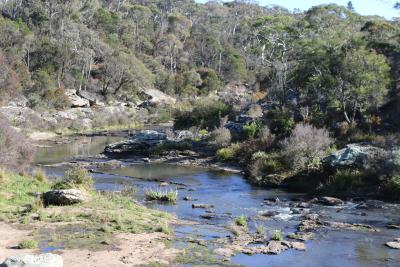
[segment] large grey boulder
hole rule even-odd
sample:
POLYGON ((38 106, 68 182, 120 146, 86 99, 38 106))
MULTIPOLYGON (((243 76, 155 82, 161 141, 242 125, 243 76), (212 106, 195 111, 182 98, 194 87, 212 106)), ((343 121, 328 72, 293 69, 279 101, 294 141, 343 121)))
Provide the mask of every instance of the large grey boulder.
POLYGON ((367 144, 361 144, 349 144, 344 148, 338 151, 333 153, 324 159, 323 162, 328 166, 333 168, 350 167, 354 167, 365 170, 369 169, 375 165, 387 152, 383 149, 378 147, 367 144))
POLYGON ((140 92, 141 97, 145 99, 145 101, 140 105, 145 106, 171 106, 175 104, 176 103, 176 99, 171 96, 170 96, 159 90, 155 89, 149 89, 147 88, 140 92))
POLYGON ((43 194, 43 198, 45 205, 55 205, 59 206, 70 205, 76 204, 84 202, 86 198, 85 194, 81 191, 77 189, 66 189, 64 190, 55 190, 49 191, 43 194))
POLYGON ((72 89, 67 89, 66 91, 65 89, 65 94, 71 104, 71 107, 75 108, 76 107, 90 107, 90 101, 78 95, 76 90, 72 89))
POLYGON ((48 254, 33 255, 29 255, 15 256, 7 258, 0 266, 1 267, 63 267, 63 260, 61 256, 59 255, 47 253, 48 254))

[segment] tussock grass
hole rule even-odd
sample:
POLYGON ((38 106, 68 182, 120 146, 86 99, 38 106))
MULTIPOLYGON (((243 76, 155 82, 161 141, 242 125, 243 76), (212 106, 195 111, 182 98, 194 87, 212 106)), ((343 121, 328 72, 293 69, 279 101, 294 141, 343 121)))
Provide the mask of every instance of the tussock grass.
POLYGON ((145 192, 145 196, 148 201, 159 201, 163 202, 176 203, 178 195, 178 191, 176 189, 174 190, 168 190, 154 189, 150 189, 145 192))
POLYGON ((54 190, 55 189, 79 189, 83 191, 89 192, 93 190, 93 186, 94 182, 92 177, 87 170, 81 167, 77 166, 65 172, 64 179, 61 181, 53 185, 54 190))
POLYGON ((238 226, 247 227, 247 217, 244 215, 240 215, 242 216, 237 217, 235 223, 236 221, 236 223, 238 226))
POLYGON ((21 249, 34 249, 38 247, 38 245, 37 241, 29 239, 28 240, 24 240, 19 243, 18 248, 21 249))
POLYGON ((272 232, 271 235, 271 240, 278 241, 283 241, 284 238, 282 232, 278 230, 276 230, 272 232))

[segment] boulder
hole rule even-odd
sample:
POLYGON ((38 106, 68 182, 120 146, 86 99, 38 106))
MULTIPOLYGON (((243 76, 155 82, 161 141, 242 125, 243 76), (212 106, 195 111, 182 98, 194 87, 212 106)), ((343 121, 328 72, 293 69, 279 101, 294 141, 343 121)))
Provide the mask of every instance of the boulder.
POLYGON ((128 153, 136 155, 148 155, 154 147, 161 143, 176 142, 167 140, 166 134, 161 132, 150 130, 144 130, 137 133, 133 134, 130 139, 119 142, 112 144, 107 145, 105 149, 105 153, 115 154, 119 154, 128 153))
POLYGON ((143 106, 171 106, 175 104, 176 103, 176 99, 171 96, 168 95, 159 90, 155 89, 145 89, 140 93, 141 97, 145 99, 145 101, 140 105, 143 106))
POLYGON ((85 201, 86 197, 83 193, 83 192, 77 189, 66 189, 64 190, 55 190, 49 191, 43 194, 43 198, 45 205, 59 205, 57 206, 71 205, 81 203, 85 201))
POLYGON ((330 206, 335 206, 342 205, 345 203, 340 199, 332 197, 320 197, 322 198, 318 198, 317 202, 323 205, 330 206))
POLYGON ((323 160, 324 164, 332 168, 351 167, 355 167, 363 170, 367 170, 371 168, 377 159, 381 158, 387 152, 381 148, 366 144, 361 143, 359 144, 349 144, 344 148, 330 155, 323 160))
POLYGON ((393 240, 395 241, 387 242, 385 245, 390 248, 395 249, 400 249, 400 238, 396 238, 398 239, 393 240))
POLYGON ((81 107, 90 107, 90 101, 78 95, 76 90, 72 89, 67 89, 66 91, 65 89, 65 94, 67 97, 70 103, 72 108, 81 107))
POLYGON ((46 254, 34 255, 29 255, 15 256, 7 258, 0 266, 1 267, 62 267, 63 265, 63 260, 61 256, 59 255, 47 253, 46 254))

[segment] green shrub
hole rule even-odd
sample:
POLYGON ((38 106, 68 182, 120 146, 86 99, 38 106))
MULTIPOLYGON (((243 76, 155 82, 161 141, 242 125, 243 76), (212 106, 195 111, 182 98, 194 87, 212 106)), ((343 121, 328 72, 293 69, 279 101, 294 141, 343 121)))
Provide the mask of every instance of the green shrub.
POLYGON ((273 174, 280 172, 284 168, 281 157, 278 153, 271 153, 269 154, 265 152, 259 151, 253 154, 247 167, 248 171, 250 175, 250 178, 253 182, 262 183, 266 175, 273 174))
POLYGON ((58 189, 81 189, 87 191, 92 191, 94 182, 92 177, 87 170, 81 167, 77 166, 65 172, 64 179, 60 182, 54 184, 53 188, 58 189))
POLYGON ((394 177, 393 175, 385 185, 385 191, 389 193, 391 195, 387 197, 390 199, 400 199, 400 175, 395 175, 394 177))
POLYGON ((242 215, 236 218, 236 224, 239 226, 247 227, 247 217, 244 215, 242 215))
POLYGON ((241 144, 233 144, 228 147, 219 149, 216 153, 216 157, 218 161, 222 161, 224 162, 233 160, 236 157, 237 153, 241 146, 239 145, 241 144))
POLYGON ((283 241, 284 238, 282 232, 278 230, 276 230, 272 232, 271 236, 271 240, 278 241, 283 241))
POLYGON ((291 114, 287 113, 289 112, 275 110, 277 111, 271 111, 269 115, 271 123, 270 124, 270 128, 272 133, 278 136, 289 136, 295 126, 295 122, 291 114))
POLYGON ((176 190, 169 190, 164 191, 160 189, 155 189, 157 190, 151 189, 150 189, 145 192, 145 196, 148 201, 157 201, 174 203, 177 201, 178 191, 176 190))
POLYGON ((324 193, 333 195, 351 191, 366 185, 366 175, 361 172, 357 170, 346 169, 344 170, 337 170, 334 175, 333 174, 323 186, 319 190, 324 193))
POLYGON ((174 128, 179 129, 187 129, 193 126, 199 127, 203 129, 213 129, 219 127, 221 118, 228 116, 232 114, 232 107, 224 102, 217 100, 208 98, 204 98, 199 100, 194 103, 192 108, 188 108, 176 112, 175 117, 174 128))
POLYGON ((23 249, 34 249, 38 247, 38 243, 36 241, 32 240, 24 240, 19 243, 18 248, 23 249))
POLYGON ((243 127, 243 130, 245 135, 247 139, 251 139, 256 137, 259 133, 262 128, 262 124, 261 123, 257 121, 253 121, 253 122, 245 124, 243 127))

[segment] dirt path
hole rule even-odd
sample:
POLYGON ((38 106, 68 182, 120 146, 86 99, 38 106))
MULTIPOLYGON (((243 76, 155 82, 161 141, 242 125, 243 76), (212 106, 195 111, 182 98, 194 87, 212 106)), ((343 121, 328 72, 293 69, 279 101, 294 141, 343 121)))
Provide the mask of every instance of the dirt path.
MULTIPOLYGON (((166 243, 170 237, 162 233, 138 234, 121 234, 115 234, 110 244, 106 250, 96 251, 91 251, 82 249, 66 250, 62 250, 53 252, 62 255, 64 262, 64 266, 71 267, 96 267, 139 266, 148 265, 151 263, 157 263, 163 266, 170 266, 176 257, 181 251, 174 248, 168 248, 166 243)), ((23 250, 14 248, 23 240, 33 238, 29 236, 32 231, 18 229, 16 226, 4 223, 0 223, 0 263, 4 261, 7 257, 24 254, 41 253, 37 250, 23 250)))

